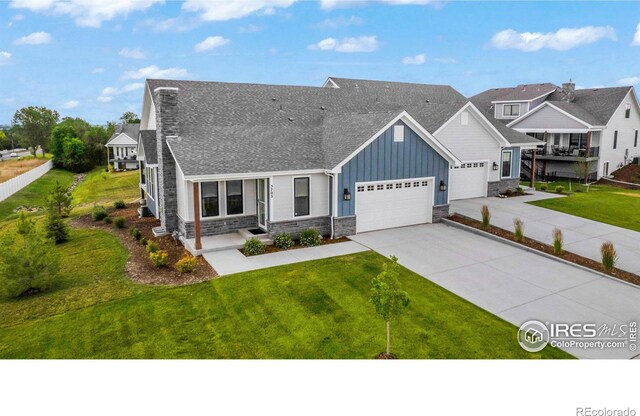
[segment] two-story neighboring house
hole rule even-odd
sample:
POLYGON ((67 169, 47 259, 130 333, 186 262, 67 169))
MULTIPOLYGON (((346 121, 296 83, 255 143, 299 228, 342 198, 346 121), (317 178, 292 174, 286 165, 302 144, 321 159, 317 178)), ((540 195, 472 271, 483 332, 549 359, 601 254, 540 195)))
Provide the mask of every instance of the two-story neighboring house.
POLYGON ((105 146, 107 148, 108 164, 112 165, 114 170, 118 171, 123 170, 138 169, 138 164, 136 154, 136 149, 138 144, 139 124, 124 124, 117 125, 114 133, 105 146))
MULTIPOLYGON (((581 178, 585 168, 589 173, 589 179, 596 180, 631 162, 640 155, 638 144, 638 131, 640 127, 640 107, 634 88, 630 86, 609 88, 575 89, 575 83, 569 82, 560 87, 550 83, 519 85, 515 87, 490 89, 470 98, 472 102, 493 120, 513 129, 544 141, 544 145, 536 153, 536 175, 543 178, 581 178)), ((522 175, 530 178, 532 163, 532 152, 524 152, 522 156, 522 175)))

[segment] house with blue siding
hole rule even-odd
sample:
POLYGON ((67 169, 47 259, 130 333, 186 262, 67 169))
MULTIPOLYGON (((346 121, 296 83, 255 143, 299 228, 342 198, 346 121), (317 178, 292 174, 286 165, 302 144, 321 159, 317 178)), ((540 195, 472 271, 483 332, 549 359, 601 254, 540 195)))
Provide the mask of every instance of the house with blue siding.
POLYGON ((232 233, 275 235, 286 231, 295 238, 306 229, 315 228, 324 235, 336 238, 374 230, 435 222, 448 215, 450 200, 494 196, 518 185, 520 149, 537 147, 539 140, 505 127, 496 128, 472 103, 450 86, 347 79, 332 77, 321 87, 159 80, 146 80, 138 148, 142 205, 141 214, 153 215, 161 221, 155 233, 176 233, 192 253, 201 254, 203 237, 232 233))

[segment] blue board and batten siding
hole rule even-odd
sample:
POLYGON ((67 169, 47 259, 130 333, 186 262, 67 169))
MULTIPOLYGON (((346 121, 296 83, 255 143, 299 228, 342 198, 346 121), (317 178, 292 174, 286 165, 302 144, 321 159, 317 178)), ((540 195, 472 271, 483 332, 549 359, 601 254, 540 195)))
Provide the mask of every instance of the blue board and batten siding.
MULTIPOLYGON (((441 180, 448 184, 449 162, 438 153, 410 128, 405 126, 404 142, 393 142, 393 126, 383 133, 343 166, 338 176, 338 195, 342 195, 346 188, 353 196, 350 201, 345 201, 340 197, 338 204, 338 217, 355 215, 355 182, 362 182, 403 179, 421 177, 435 177, 435 205, 447 205, 447 191, 440 191, 439 185, 441 180)), ((400 122, 396 125, 404 124, 400 122)))
POLYGON ((519 178, 520 176, 521 153, 521 147, 509 147, 502 150, 512 150, 512 155, 511 174, 511 178, 519 178))

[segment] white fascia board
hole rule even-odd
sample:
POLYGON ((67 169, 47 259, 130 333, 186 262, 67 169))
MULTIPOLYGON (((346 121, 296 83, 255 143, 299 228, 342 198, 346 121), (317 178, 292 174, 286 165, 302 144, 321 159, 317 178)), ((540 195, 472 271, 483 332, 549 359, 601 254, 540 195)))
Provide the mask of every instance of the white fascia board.
MULTIPOLYGON (((547 101, 542 104, 518 118, 507 124, 507 127, 512 127, 512 125, 516 124, 539 111, 545 107, 549 107, 572 119, 577 122, 586 126, 586 128, 592 128, 593 126, 565 111, 547 101)), ((527 131, 532 131, 531 129, 527 131)))
POLYGON ((510 143, 504 137, 482 113, 471 101, 469 101, 449 119, 433 133, 433 136, 437 136, 443 129, 455 119, 464 111, 470 109, 480 118, 481 123, 484 123, 486 128, 492 133, 492 137, 501 145, 507 145, 510 143))
POLYGON ((332 79, 331 77, 328 77, 322 87, 325 88, 340 88, 332 79))
POLYGON ((600 131, 597 129, 590 129, 586 128, 580 129, 557 129, 559 128, 553 129, 545 129, 535 128, 537 129, 529 128, 512 128, 515 130, 522 133, 580 133, 586 133, 589 131, 600 131))
POLYGON ((111 147, 113 144, 115 142, 121 138, 125 139, 129 139, 130 143, 118 143, 114 145, 121 146, 126 146, 130 147, 133 146, 137 146, 137 141, 132 138, 126 134, 124 133, 120 133, 120 134, 107 142, 104 147, 111 147))
POLYGON ((377 132, 331 170, 332 173, 339 173, 342 167, 358 154, 383 133, 398 121, 401 120, 406 124, 424 140, 428 144, 434 148, 434 150, 450 162, 457 166, 462 162, 454 156, 449 150, 405 111, 402 111, 399 115, 394 118, 377 132))
POLYGON ((226 174, 202 175, 191 175, 185 176, 185 179, 191 181, 206 181, 225 180, 250 179, 271 178, 277 176, 291 176, 300 175, 302 176, 312 174, 321 174, 327 171, 323 169, 314 169, 310 170, 281 171, 263 172, 232 173, 226 174))
POLYGON ((631 94, 632 94, 634 98, 634 102, 636 106, 636 110, 640 112, 640 104, 638 101, 637 95, 636 95, 634 87, 631 87, 629 92, 626 94, 624 98, 620 103, 607 122, 606 125, 608 125, 611 120, 615 115, 618 111, 622 105, 626 103, 626 100, 630 93, 631 94))
POLYGON ((536 149, 539 146, 544 146, 545 142, 543 141, 538 142, 540 143, 513 143, 508 146, 509 147, 518 147, 524 150, 536 149))

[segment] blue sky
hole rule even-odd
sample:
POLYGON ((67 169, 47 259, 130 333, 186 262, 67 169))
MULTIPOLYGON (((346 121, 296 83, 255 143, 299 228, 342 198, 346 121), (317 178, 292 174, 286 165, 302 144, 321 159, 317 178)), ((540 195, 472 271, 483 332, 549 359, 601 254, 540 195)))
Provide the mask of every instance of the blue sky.
POLYGON ((58 110, 62 116, 77 116, 99 124, 116 119, 124 111, 140 112, 144 77, 176 78, 219 81, 309 85, 318 86, 329 76, 450 84, 467 96, 489 88, 536 82, 561 83, 571 77, 578 86, 589 87, 640 83, 640 2, 609 3, 580 2, 435 2, 422 0, 344 1, 245 0, 241 2, 194 0, 179 2, 155 0, 93 0, 89 5, 83 0, 15 0, 0 3, 0 124, 8 124, 17 108, 28 105, 43 105, 58 110))

